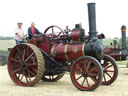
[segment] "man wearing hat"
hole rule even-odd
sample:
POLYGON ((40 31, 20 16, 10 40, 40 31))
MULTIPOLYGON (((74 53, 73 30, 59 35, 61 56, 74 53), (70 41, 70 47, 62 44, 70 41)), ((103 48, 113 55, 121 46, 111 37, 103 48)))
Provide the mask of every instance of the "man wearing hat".
POLYGON ((35 23, 33 21, 31 24, 31 27, 28 28, 28 32, 29 38, 30 40, 34 35, 39 34, 43 34, 40 32, 39 31, 36 27, 35 29, 35 23))
POLYGON ((16 44, 24 43, 23 39, 24 41, 24 33, 22 27, 22 23, 18 22, 20 23, 17 23, 18 27, 15 31, 15 38, 16 44))

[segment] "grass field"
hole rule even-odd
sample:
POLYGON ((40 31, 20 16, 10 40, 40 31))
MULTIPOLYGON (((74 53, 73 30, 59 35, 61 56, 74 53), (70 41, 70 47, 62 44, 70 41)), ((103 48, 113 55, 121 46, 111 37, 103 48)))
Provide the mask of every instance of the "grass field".
POLYGON ((15 45, 15 41, 13 40, 0 40, 0 50, 8 51, 7 50, 9 49, 7 48, 11 48, 15 45))

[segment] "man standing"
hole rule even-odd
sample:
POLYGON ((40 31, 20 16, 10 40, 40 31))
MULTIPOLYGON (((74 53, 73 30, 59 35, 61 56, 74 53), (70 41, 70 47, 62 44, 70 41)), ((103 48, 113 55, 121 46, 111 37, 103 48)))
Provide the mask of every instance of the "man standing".
POLYGON ((24 43, 23 38, 24 40, 24 33, 22 27, 22 23, 17 23, 18 27, 15 31, 15 38, 16 44, 24 43))
POLYGON ((36 34, 41 34, 43 33, 39 32, 37 28, 35 28, 35 23, 33 21, 30 28, 29 26, 28 32, 29 38, 30 39, 36 34))

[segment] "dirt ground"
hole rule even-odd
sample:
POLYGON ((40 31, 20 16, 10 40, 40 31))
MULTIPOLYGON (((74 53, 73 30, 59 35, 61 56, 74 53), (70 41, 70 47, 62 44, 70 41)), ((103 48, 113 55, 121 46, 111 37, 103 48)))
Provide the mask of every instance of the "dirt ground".
POLYGON ((75 88, 70 79, 70 78, 69 74, 66 74, 62 79, 57 82, 52 83, 44 82, 41 81, 33 87, 23 87, 15 85, 11 80, 8 74, 7 70, 7 66, 0 66, 0 96, 128 96, 128 68, 126 68, 126 66, 122 65, 124 66, 119 66, 119 75, 117 79, 113 84, 109 86, 105 86, 101 85, 94 91, 89 92, 85 91, 80 91, 75 88))

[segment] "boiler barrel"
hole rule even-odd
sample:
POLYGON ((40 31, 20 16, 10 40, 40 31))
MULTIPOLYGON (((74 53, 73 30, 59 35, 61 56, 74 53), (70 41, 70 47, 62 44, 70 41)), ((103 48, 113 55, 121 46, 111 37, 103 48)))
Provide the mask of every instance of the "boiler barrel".
POLYGON ((62 62, 63 60, 63 62, 68 61, 70 62, 77 59, 78 58, 82 56, 85 56, 84 52, 85 54, 84 50, 85 42, 84 42, 80 44, 65 44, 67 43, 63 44, 65 43, 55 44, 53 45, 50 50, 51 55, 55 60, 60 61, 62 62))

